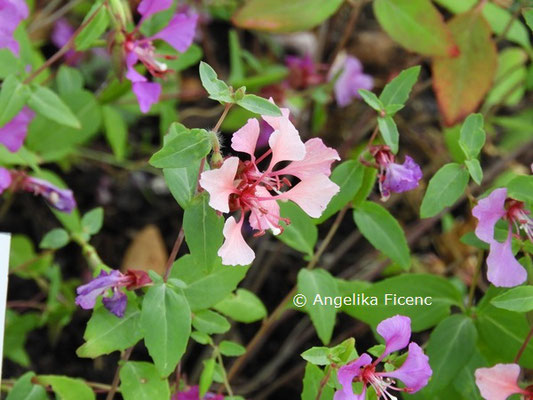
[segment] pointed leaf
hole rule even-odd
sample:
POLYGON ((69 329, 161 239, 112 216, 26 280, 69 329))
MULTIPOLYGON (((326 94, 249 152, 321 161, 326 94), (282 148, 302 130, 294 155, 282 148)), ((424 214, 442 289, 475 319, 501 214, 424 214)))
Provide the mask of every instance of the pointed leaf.
POLYGON ((170 388, 167 380, 160 377, 157 370, 153 364, 146 362, 133 362, 129 361, 123 365, 120 371, 120 390, 124 400, 145 400, 166 399, 170 399, 170 388))

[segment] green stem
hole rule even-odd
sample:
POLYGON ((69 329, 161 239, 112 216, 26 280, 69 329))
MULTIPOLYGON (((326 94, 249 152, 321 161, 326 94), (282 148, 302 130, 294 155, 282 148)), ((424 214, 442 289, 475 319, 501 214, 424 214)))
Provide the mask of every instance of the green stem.
POLYGON ((230 384, 224 365, 223 361, 222 356, 218 348, 215 345, 214 350, 217 360, 221 368, 222 372, 223 382, 227 392, 229 396, 233 398, 233 392, 231 388, 230 384))
POLYGON ((109 270, 112 269, 105 264, 98 254, 96 248, 86 241, 81 235, 77 234, 73 234, 71 239, 75 242, 81 247, 83 256, 85 257, 88 263, 90 268, 94 271, 99 271, 100 269, 109 270))

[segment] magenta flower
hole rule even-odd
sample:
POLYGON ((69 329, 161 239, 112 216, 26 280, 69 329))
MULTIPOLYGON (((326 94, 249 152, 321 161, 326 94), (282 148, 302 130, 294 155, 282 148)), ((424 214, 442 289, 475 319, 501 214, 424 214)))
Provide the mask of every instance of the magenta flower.
POLYGON ((19 176, 23 176, 22 180, 17 183, 20 189, 43 197, 48 204, 50 206, 60 211, 70 213, 77 206, 72 191, 68 189, 61 189, 47 181, 29 176, 20 175, 18 172, 19 176))
POLYGON ((330 71, 329 78, 330 80, 334 79, 341 70, 342 71, 334 83, 334 92, 337 103, 340 107, 344 107, 351 103, 354 98, 360 98, 358 90, 362 89, 371 90, 373 86, 373 78, 369 75, 363 73, 363 68, 361 62, 356 58, 352 56, 345 56, 339 58, 333 65, 330 71))
POLYGON ((419 166, 410 156, 406 156, 403 164, 398 164, 394 162, 395 156, 390 150, 388 146, 375 146, 370 150, 374 156, 379 169, 378 182, 382 201, 387 201, 392 192, 399 193, 411 190, 417 187, 422 176, 422 172, 419 166))
POLYGON ((12 182, 12 178, 10 173, 7 169, 0 167, 0 194, 1 194, 10 186, 12 182))
POLYGON ((287 84, 292 88, 296 90, 303 90, 309 87, 323 83, 325 79, 324 75, 317 70, 317 66, 309 55, 303 57, 293 56, 286 56, 285 62, 289 70, 289 75, 287 79, 287 84))
POLYGON ((204 397, 200 398, 199 393, 199 386, 192 386, 186 391, 179 392, 173 395, 172 400, 224 400, 224 396, 220 394, 209 393, 211 392, 206 393, 204 397))
POLYGON ((501 188, 495 190, 487 197, 479 201, 477 205, 472 209, 473 216, 477 218, 478 222, 475 233, 478 238, 490 245, 489 254, 487 258, 487 279, 496 286, 505 287, 512 287, 522 284, 527 278, 527 273, 524 267, 517 261, 512 252, 512 224, 514 223, 518 230, 523 229, 530 240, 533 241, 533 223, 524 207, 524 204, 515 200, 507 198, 507 188, 501 188), (508 221, 508 232, 506 240, 502 243, 496 240, 494 236, 495 226, 498 221, 503 218, 508 221))
POLYGON ((516 364, 497 364, 490 368, 480 368, 475 371, 475 375, 476 383, 480 391, 482 397, 486 400, 505 400, 510 396, 514 394, 523 394, 527 400, 533 396, 533 388, 529 388, 523 389, 519 387, 517 383, 520 372, 520 367, 516 364))
POLYGON ((29 11, 27 6, 24 0, 0 0, 0 49, 5 48, 9 49, 14 55, 19 56, 19 44, 13 37, 14 33, 20 22, 28 17, 29 11))
POLYGON ((103 297, 102 301, 105 307, 112 313, 118 317, 123 317, 127 304, 127 295, 120 290, 123 286, 128 290, 133 290, 147 285, 152 282, 146 272, 138 270, 129 270, 125 275, 116 269, 108 273, 102 270, 99 276, 95 278, 90 282, 77 288, 77 296, 75 301, 77 305, 84 309, 93 309, 95 305, 97 297, 105 295, 108 290, 112 290, 112 297, 103 297))
POLYGON ((127 70, 126 76, 132 83, 132 88, 137 98, 141 110, 144 114, 149 111, 152 105, 158 101, 162 89, 160 84, 155 82, 149 82, 147 78, 136 71, 134 67, 140 61, 145 65, 149 73, 155 77, 162 77, 171 71, 164 62, 160 61, 161 58, 168 59, 173 57, 156 54, 156 50, 153 43, 157 39, 163 40, 180 52, 186 51, 192 43, 195 33, 198 15, 188 15, 184 13, 176 13, 167 26, 151 37, 140 37, 139 27, 147 18, 159 12, 170 8, 173 0, 142 0, 137 9, 142 16, 138 25, 132 33, 126 33, 126 40, 124 44, 125 57, 127 70))
POLYGON ((21 111, 6 124, 0 128, 0 143, 4 145, 10 152, 15 152, 19 150, 23 143, 27 135, 28 127, 35 115, 33 111, 27 107, 24 107, 21 111))
POLYGON ((409 343, 411 332, 411 320, 406 316, 396 315, 381 322, 377 327, 377 331, 385 340, 385 349, 382 355, 372 362, 371 356, 365 353, 355 360, 339 369, 337 375, 342 388, 335 393, 334 400, 365 400, 367 387, 369 384, 374 390, 378 399, 396 399, 390 392, 391 390, 409 393, 414 393, 426 386, 432 373, 427 357, 419 346, 413 342, 409 343), (376 372, 376 366, 388 355, 405 347, 408 346, 408 355, 402 366, 392 372, 376 372), (363 388, 361 394, 354 394, 352 385, 354 381, 363 383, 363 388), (405 388, 396 387, 394 380, 399 380, 404 383, 405 388))
POLYGON ((224 231, 225 241, 218 253, 225 265, 246 265, 252 262, 255 255, 242 236, 242 227, 246 215, 252 229, 257 230, 256 235, 262 235, 268 228, 276 235, 283 231, 280 221, 290 222, 280 217, 278 200, 285 201, 290 200, 297 204, 310 216, 316 218, 320 216, 333 196, 339 191, 339 187, 329 179, 332 163, 340 158, 335 150, 324 145, 321 139, 315 138, 309 140, 304 144, 301 140, 298 132, 289 119, 289 110, 282 109, 283 117, 262 117, 274 130, 268 141, 270 148, 258 158, 254 156, 260 133, 260 125, 258 119, 249 119, 246 125, 233 134, 232 149, 239 152, 246 153, 250 156, 250 161, 242 161, 233 156, 225 159, 220 168, 203 172, 199 183, 210 195, 210 206, 223 213, 240 211, 239 220, 232 216, 226 220, 224 231), (271 158, 265 171, 260 169, 259 164, 268 157, 271 158), (299 182, 293 186, 289 180, 289 176, 298 178, 299 182), (280 163, 291 162, 286 166, 276 169, 280 163))

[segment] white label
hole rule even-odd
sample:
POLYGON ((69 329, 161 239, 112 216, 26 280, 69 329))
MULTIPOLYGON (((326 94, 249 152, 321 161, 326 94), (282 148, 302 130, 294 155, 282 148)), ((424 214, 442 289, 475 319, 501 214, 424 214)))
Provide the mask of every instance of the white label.
POLYGON ((7 294, 8 272, 9 266, 10 244, 10 234, 4 233, 0 233, 0 378, 2 375, 2 369, 3 349, 5 320, 6 304, 7 294))

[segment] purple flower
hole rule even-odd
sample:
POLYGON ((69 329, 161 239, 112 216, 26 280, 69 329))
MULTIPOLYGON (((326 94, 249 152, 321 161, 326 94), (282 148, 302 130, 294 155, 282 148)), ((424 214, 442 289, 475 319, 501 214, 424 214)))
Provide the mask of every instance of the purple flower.
POLYGON ((10 173, 7 169, 0 167, 0 194, 1 194, 10 186, 12 182, 12 178, 10 173))
POLYGON ((294 89, 298 90, 302 90, 314 85, 317 85, 323 82, 325 78, 322 74, 317 71, 317 66, 309 55, 303 57, 293 56, 286 56, 285 62, 290 71, 287 80, 288 85, 294 89))
POLYGON ((357 90, 362 89, 371 90, 373 86, 373 78, 369 75, 364 74, 361 62, 356 58, 352 56, 345 56, 340 58, 335 62, 330 71, 329 78, 331 80, 335 78, 340 70, 342 69, 342 71, 335 82, 334 87, 335 96, 337 103, 340 107, 344 107, 351 103, 354 98, 361 98, 357 90))
POLYGON ((24 107, 21 111, 6 124, 0 128, 0 143, 4 145, 10 152, 15 152, 19 150, 23 143, 27 135, 28 127, 35 115, 33 111, 27 107, 24 107))
MULTIPOLYGON (((176 13, 166 27, 151 37, 139 37, 139 31, 138 27, 132 32, 127 34, 124 47, 127 71, 126 76, 132 83, 132 89, 138 100, 141 111, 145 113, 149 111, 152 105, 158 101, 162 90, 160 83, 149 82, 147 78, 136 71, 134 67, 140 61, 145 65, 151 75, 155 77, 162 77, 171 71, 164 62, 160 62, 160 58, 174 58, 157 54, 152 41, 159 39, 166 42, 179 52, 185 52, 191 44, 194 38, 198 16, 181 13, 176 13)), ((142 17, 139 22, 139 26, 149 17, 158 12, 168 9, 172 4, 172 0, 144 0, 139 4, 138 11, 142 17)))
POLYGON ((220 400, 224 400, 224 396, 220 394, 206 393, 204 397, 200 399, 199 394, 199 386, 192 386, 186 391, 179 392, 173 395, 172 400, 220 400))
POLYGON ((335 393, 334 400, 364 400, 366 396, 367 386, 370 385, 376 393, 378 399, 391 399, 396 398, 389 392, 393 390, 414 393, 426 386, 432 373, 427 357, 419 346, 413 342, 409 343, 411 332, 411 321, 408 317, 396 315, 381 322, 377 327, 377 332, 386 340, 385 349, 382 355, 372 362, 371 356, 365 353, 355 360, 339 369, 337 375, 342 388, 335 393), (408 346, 408 355, 402 366, 392 372, 377 372, 376 367, 386 356, 408 346), (363 388, 361 394, 354 394, 352 384, 355 380, 363 383, 363 388), (394 384, 393 378, 404 382, 405 388, 398 388, 394 384))
MULTIPOLYGON (((53 30, 51 36, 51 41, 56 47, 61 48, 66 45, 71 38, 75 31, 75 30, 66 18, 60 18, 55 22, 53 30)), ((82 57, 83 53, 72 50, 68 50, 65 54, 65 62, 69 65, 76 65, 80 59, 82 57)))
POLYGON ((28 17, 29 11, 27 6, 24 0, 0 0, 0 49, 7 48, 17 56, 19 55, 19 43, 13 38, 14 33, 20 22, 28 17))
POLYGON ((495 190, 487 197, 479 201, 477 205, 472 209, 473 216, 479 220, 475 232, 477 237, 490 245, 489 254, 487 258, 487 279, 496 286, 503 287, 513 287, 522 284, 527 278, 527 273, 523 266, 517 261, 512 252, 512 223, 525 230, 528 237, 532 242, 533 223, 524 209, 523 203, 507 198, 507 188, 500 188, 495 190), (505 241, 501 243, 495 239, 494 234, 496 224, 502 217, 508 221, 508 233, 505 241))
POLYGON ((85 309, 93 309, 95 305, 97 297, 102 296, 109 290, 112 290, 112 297, 104 297, 102 301, 105 307, 112 313, 118 317, 123 317, 127 304, 127 295, 119 289, 125 287, 130 290, 145 286, 151 282, 145 271, 131 270, 124 274, 117 270, 113 270, 108 273, 102 270, 99 276, 95 278, 90 282, 77 288, 76 304, 85 309))
POLYGON ((77 206, 72 191, 68 189, 61 189, 45 180, 28 176, 24 176, 20 184, 22 190, 33 193, 33 194, 42 196, 48 204, 50 206, 60 211, 70 213, 77 206))

